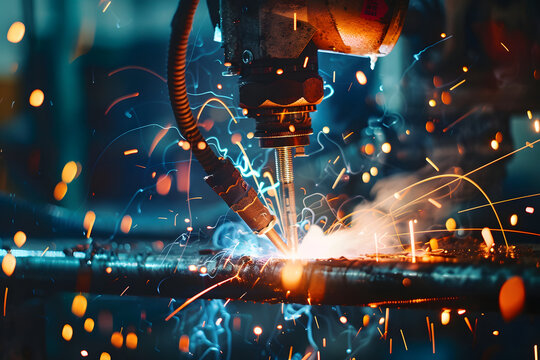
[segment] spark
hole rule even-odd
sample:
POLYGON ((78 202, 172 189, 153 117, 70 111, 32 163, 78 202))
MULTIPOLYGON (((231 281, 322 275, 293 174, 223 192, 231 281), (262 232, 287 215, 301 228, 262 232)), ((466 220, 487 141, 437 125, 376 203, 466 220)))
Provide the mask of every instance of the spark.
POLYGON ((293 17, 293 30, 296 31, 297 29, 297 14, 298 13, 294 12, 293 17))
POLYGON ((213 285, 195 295, 184 302, 181 306, 176 309, 164 319, 166 320, 164 321, 168 321, 175 315, 184 308, 205 294, 218 287, 234 279, 239 279, 239 278, 238 274, 237 274, 233 276, 213 285))
POLYGON ((430 321, 428 316, 426 316, 426 320, 428 331, 428 335, 430 342, 431 340, 431 336, 430 321))
POLYGON ((504 49, 508 52, 510 52, 510 51, 506 45, 504 43, 500 42, 500 43, 504 49))
POLYGON ((345 172, 346 170, 346 168, 342 168, 342 169, 338 175, 332 187, 332 189, 335 189, 341 178, 345 172))
POLYGON ((23 38, 25 34, 25 24, 19 21, 15 21, 17 22, 12 23, 7 33, 7 40, 12 43, 19 43, 23 38))
POLYGON ((293 349, 293 345, 292 347, 291 345, 289 353, 288 360, 291 360, 292 356, 293 349))
POLYGON ((107 115, 112 108, 119 103, 125 100, 132 98, 137 97, 140 95, 139 92, 135 92, 135 93, 125 95, 118 98, 113 101, 108 107, 105 112, 105 115, 107 115))
POLYGON ((345 140, 353 134, 355 133, 353 132, 348 133, 345 137, 344 135, 343 140, 345 140))
POLYGON ((526 207, 525 211, 530 214, 533 214, 534 212, 534 208, 532 207, 526 207))
POLYGON ((511 214, 510 220, 510 224, 513 226, 517 225, 518 221, 518 217, 517 214, 513 214, 512 216, 511 214))
POLYGON ((30 95, 29 100, 30 105, 34 107, 39 107, 43 104, 44 100, 44 95, 43 91, 39 89, 34 89, 30 95))
POLYGON ((170 128, 170 124, 167 124, 165 128, 162 128, 154 138, 149 150, 148 156, 150 157, 157 145, 163 138, 166 134, 170 128))
POLYGON ((434 107, 438 104, 437 103, 434 99, 430 99, 428 102, 428 104, 430 107, 434 107))
POLYGON ((324 126, 322 130, 322 131, 324 134, 328 134, 330 131, 329 127, 328 126, 324 126))
POLYGON ((117 73, 127 70, 140 70, 148 73, 158 78, 165 83, 167 83, 167 79, 166 78, 147 68, 140 66, 133 65, 129 65, 129 66, 122 67, 118 69, 112 71, 108 74, 108 78, 109 77, 117 73))
POLYGON ((434 329, 434 325, 435 324, 431 323, 431 328, 432 340, 433 354, 435 354, 435 338, 434 329))
POLYGON ((468 316, 467 318, 465 315, 464 320, 466 323, 468 327, 472 334, 473 330, 472 327, 468 318, 468 316))
POLYGON ((6 309, 7 301, 8 291, 8 287, 6 287, 5 292, 4 299, 3 312, 3 316, 6 317, 6 309))
POLYGON ((538 360, 539 356, 538 358, 538 345, 534 345, 534 354, 535 360, 538 360))
MULTIPOLYGON (((534 193, 536 194, 527 195, 508 199, 502 200, 496 202, 492 202, 493 205, 499 204, 503 203, 522 199, 527 198, 540 196, 540 193, 534 193)), ((458 211, 458 213, 461 213, 485 207, 490 206, 490 204, 485 204, 483 205, 482 205, 466 209, 458 211)))
POLYGON ((307 352, 301 360, 307 360, 312 354, 312 352, 308 352, 308 354, 307 352))
POLYGON ((392 338, 390 338, 389 341, 389 353, 392 354, 392 338))
POLYGON ((138 153, 138 149, 132 149, 124 151, 124 155, 126 156, 134 154, 137 154, 138 153))
POLYGON ((440 170, 436 164, 428 157, 425 158, 428 163, 438 172, 440 171, 440 170))
POLYGON ((384 153, 390 153, 391 149, 391 144, 387 142, 386 142, 382 144, 381 149, 383 152, 384 153))
POLYGON ((475 112, 480 108, 478 107, 472 107, 474 108, 470 110, 466 113, 460 117, 444 129, 443 128, 443 133, 447 132, 449 129, 453 127, 460 122, 475 112))
POLYGON ((449 90, 452 91, 459 86, 466 82, 466 79, 463 79, 463 80, 451 87, 449 90))
POLYGON ((389 313, 389 309, 387 306, 385 313, 385 328, 384 335, 385 339, 386 339, 388 331, 388 327, 389 313))
POLYGON ((13 236, 14 242, 18 248, 20 248, 25 244, 27 239, 26 234, 22 231, 17 231, 14 236, 14 238, 13 236))
POLYGON ((359 84, 362 85, 366 85, 367 83, 367 78, 363 71, 357 71, 356 74, 356 78, 359 84))
POLYGON ((535 132, 538 133, 540 132, 540 120, 536 119, 534 122, 534 124, 535 132))
POLYGON ((345 316, 341 316, 339 319, 339 320, 342 324, 346 324, 348 320, 345 316))
POLYGON ((278 75, 282 75, 284 73, 283 69, 280 68, 276 70, 276 74, 278 75))
POLYGON ((408 351, 408 349, 405 339, 404 334, 401 328, 400 330, 404 345, 406 351, 408 351))
POLYGON ((314 317, 316 324, 316 325, 319 330, 319 324, 316 316, 314 316, 314 317))
POLYGON ((435 200, 431 198, 428 198, 428 200, 431 204, 440 209, 441 207, 442 209, 442 205, 438 202, 435 200))
POLYGON ((532 120, 532 114, 531 110, 527 110, 527 116, 529 120, 532 120))
POLYGON ((486 227, 482 229, 481 234, 483 238, 487 248, 490 249, 494 244, 494 240, 490 230, 488 227, 486 227))
POLYGON ((261 327, 259 326, 255 326, 253 329, 253 333, 258 336, 262 334, 262 332, 263 332, 261 327))
POLYGON ((335 83, 335 77, 336 73, 337 72, 333 71, 333 83, 335 83))
POLYGON ((120 295, 121 296, 122 296, 126 293, 130 286, 127 286, 120 295))
POLYGON ((415 249, 414 232, 414 228, 413 221, 411 220, 409 221, 410 239, 411 244, 412 262, 415 263, 416 261, 415 249))
POLYGON ((450 310, 446 310, 446 309, 442 311, 441 316, 441 321, 442 325, 447 325, 449 323, 450 319, 450 310))
POLYGON ((101 11, 104 13, 106 12, 112 1, 108 1, 103 10, 101 11))
POLYGON ((48 250, 49 250, 49 246, 47 246, 44 250, 40 256, 43 257, 48 250))

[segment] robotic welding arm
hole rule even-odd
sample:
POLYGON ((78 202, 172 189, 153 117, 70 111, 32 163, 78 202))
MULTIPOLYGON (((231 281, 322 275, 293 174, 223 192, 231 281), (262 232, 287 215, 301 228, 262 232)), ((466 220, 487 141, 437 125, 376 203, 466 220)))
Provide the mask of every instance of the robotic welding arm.
POLYGON ((282 223, 283 233, 287 240, 286 246, 273 229, 275 218, 263 205, 232 164, 216 156, 204 141, 191 114, 185 86, 186 47, 197 0, 182 0, 174 19, 169 54, 169 88, 171 101, 180 131, 189 142, 195 155, 209 176, 207 182, 256 233, 267 234, 280 251, 290 249, 294 253, 297 247, 296 214, 294 186, 293 157, 302 155, 312 133, 310 114, 323 99, 323 80, 318 73, 317 51, 322 50, 374 57, 387 55, 396 43, 402 28, 408 0, 286 0, 225 0, 208 2, 211 17, 222 33, 225 63, 232 75, 239 75, 240 106, 246 110, 248 115, 256 120, 256 135, 262 148, 276 148, 276 172, 281 185, 282 223))

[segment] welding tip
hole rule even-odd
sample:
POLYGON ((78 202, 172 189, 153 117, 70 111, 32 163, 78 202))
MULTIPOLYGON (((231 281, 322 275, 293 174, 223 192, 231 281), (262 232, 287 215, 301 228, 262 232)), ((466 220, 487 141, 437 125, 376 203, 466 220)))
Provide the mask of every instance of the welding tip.
POLYGON ((296 204, 295 197, 292 148, 290 147, 280 147, 276 149, 276 169, 280 183, 282 199, 282 220, 281 218, 283 233, 293 254, 296 254, 298 246, 298 237, 296 223, 297 223, 296 204))
POLYGON ((282 239, 279 235, 274 228, 273 228, 268 231, 265 234, 278 250, 285 255, 290 255, 290 250, 287 245, 282 239))

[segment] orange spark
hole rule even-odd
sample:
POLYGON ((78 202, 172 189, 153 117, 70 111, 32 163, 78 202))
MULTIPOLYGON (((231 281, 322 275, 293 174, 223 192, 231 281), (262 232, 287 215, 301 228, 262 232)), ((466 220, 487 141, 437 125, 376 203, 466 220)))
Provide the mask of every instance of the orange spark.
POLYGON ((294 12, 293 17, 293 30, 296 31, 297 29, 297 14, 298 13, 294 12))
POLYGON ((409 221, 410 239, 411 244, 412 262, 415 263, 416 261, 415 249, 414 232, 414 228, 413 221, 411 220, 409 221))
POLYGON ((126 156, 134 154, 137 154, 138 153, 138 149, 132 149, 124 151, 124 155, 126 156))
POLYGON ((6 287, 5 292, 4 299, 3 312, 3 316, 6 317, 6 311, 7 299, 8 291, 8 287, 6 287))
POLYGON ((23 39, 25 32, 25 26, 22 22, 18 21, 13 23, 12 24, 7 33, 7 40, 12 43, 18 43, 23 39))
POLYGON ((500 42, 500 43, 504 49, 508 52, 510 52, 508 48, 504 43, 500 42))
POLYGON ((401 335, 403 340, 404 346, 406 351, 408 351, 408 349, 404 336, 402 329, 400 329, 401 335))
POLYGON ((116 105, 122 101, 139 96, 139 92, 135 92, 135 93, 124 95, 126 96, 122 96, 114 100, 108 107, 105 112, 105 115, 107 115, 112 108, 116 105))
POLYGON ((440 170, 432 160, 428 157, 425 158, 428 163, 438 172, 440 171, 440 170))
POLYGON ((168 124, 166 127, 160 130, 153 140, 153 141, 149 150, 148 156, 150 157, 157 145, 163 138, 166 134, 170 128, 168 124))
POLYGON ((165 322, 169 320, 180 311, 191 303, 210 291, 234 279, 239 279, 238 274, 235 275, 211 286, 192 297, 185 301, 181 306, 176 309, 170 314, 165 318, 165 322))
POLYGON ((43 91, 39 89, 34 89, 30 95, 29 100, 30 105, 34 107, 39 107, 43 104, 44 100, 44 95, 43 91))
POLYGON ((92 229, 94 225, 94 223, 96 219, 96 214, 92 211, 88 211, 85 215, 83 222, 83 227, 87 232, 86 236, 88 237, 86 238, 90 238, 92 229))
POLYGON ((306 56, 304 61, 303 68, 306 68, 309 60, 309 58, 310 57, 306 56))
POLYGON ((428 200, 431 204, 440 209, 441 207, 442 209, 442 205, 438 202, 435 200, 431 198, 428 198, 428 200))
POLYGON ((362 85, 366 85, 367 83, 367 78, 363 71, 357 71, 356 74, 356 78, 359 84, 362 85))
POLYGON ((345 173, 346 169, 347 168, 342 168, 342 169, 338 175, 332 187, 332 189, 336 189, 335 188, 339 182, 344 173, 345 173))

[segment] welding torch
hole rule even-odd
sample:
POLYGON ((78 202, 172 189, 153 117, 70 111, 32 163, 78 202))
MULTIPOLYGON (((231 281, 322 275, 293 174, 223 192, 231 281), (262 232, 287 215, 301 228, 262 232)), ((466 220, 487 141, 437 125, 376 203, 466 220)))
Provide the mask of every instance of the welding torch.
POLYGON ((298 245, 296 205, 294 185, 293 157, 305 156, 305 148, 309 143, 309 136, 313 133, 310 114, 324 98, 324 82, 318 71, 318 50, 365 56, 369 56, 372 62, 390 52, 399 38, 408 4, 408 0, 285 0, 207 0, 211 19, 216 30, 221 32, 225 61, 229 75, 239 75, 239 104, 247 116, 256 119, 255 137, 259 139, 260 148, 275 148, 276 170, 281 189, 281 228, 286 244, 274 228, 277 218, 266 208, 229 160, 218 157, 207 145, 198 128, 189 106, 185 76, 187 44, 198 0, 181 0, 172 22, 168 67, 168 82, 170 99, 180 132, 190 144, 193 152, 208 175, 205 180, 245 222, 257 234, 265 234, 281 252, 296 254, 298 245))

